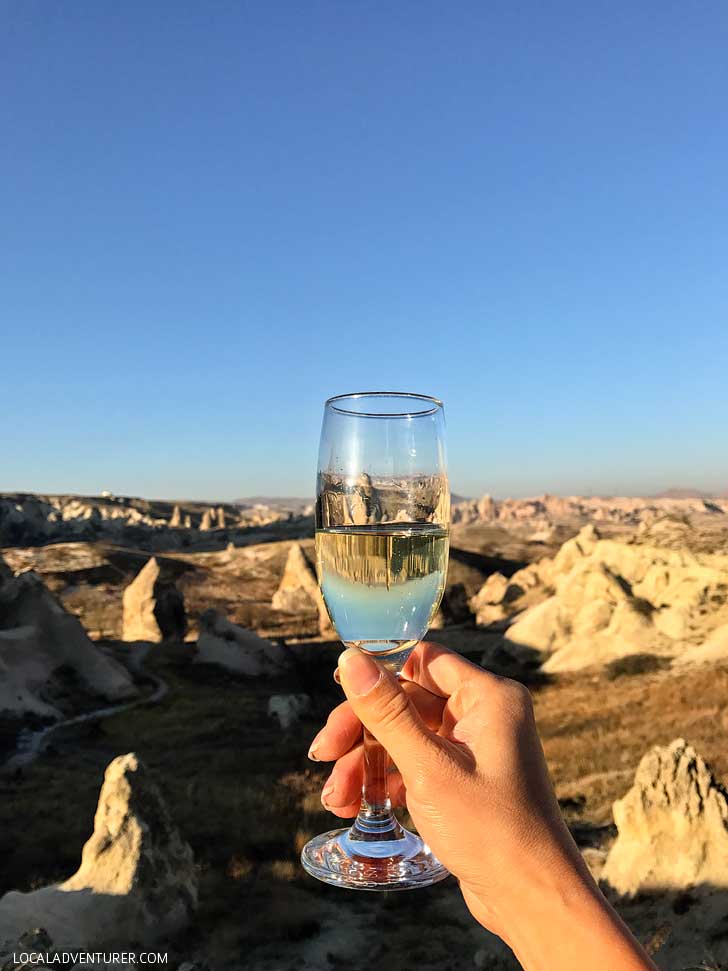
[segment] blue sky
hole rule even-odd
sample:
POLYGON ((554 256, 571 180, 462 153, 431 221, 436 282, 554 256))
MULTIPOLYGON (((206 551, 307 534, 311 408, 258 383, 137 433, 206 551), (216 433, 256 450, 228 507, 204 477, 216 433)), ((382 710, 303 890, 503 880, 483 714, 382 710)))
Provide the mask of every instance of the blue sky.
POLYGON ((728 8, 724 2, 395 2, 136 2, 7 0, 0 7, 0 413, 3 417, 0 488, 222 499, 256 493, 311 494, 322 401, 331 394, 365 388, 436 393, 446 402, 452 487, 465 494, 525 495, 546 491, 647 493, 676 484, 728 489, 727 429, 728 401, 728 8))

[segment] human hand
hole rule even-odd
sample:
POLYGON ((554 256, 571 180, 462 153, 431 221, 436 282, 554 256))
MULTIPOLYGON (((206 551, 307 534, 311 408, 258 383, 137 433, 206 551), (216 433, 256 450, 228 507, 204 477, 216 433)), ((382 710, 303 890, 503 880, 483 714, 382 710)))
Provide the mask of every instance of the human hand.
POLYGON ((599 941, 593 965, 635 971, 654 967, 600 895, 560 815, 538 736, 529 691, 518 683, 490 674, 437 644, 422 643, 413 651, 402 672, 401 682, 370 658, 353 649, 343 653, 339 663, 340 679, 349 700, 334 710, 309 751, 314 759, 337 762, 321 795, 325 806, 340 816, 354 816, 358 809, 363 773, 362 722, 387 750, 398 768, 391 778, 392 803, 407 806, 419 832, 439 859, 458 878, 465 901, 475 918, 510 944, 527 969, 588 967, 589 951, 599 941), (582 918, 584 937, 582 943, 573 923, 582 918), (571 964, 563 933, 575 948, 571 964), (605 962, 605 948, 613 951, 612 963, 605 962))

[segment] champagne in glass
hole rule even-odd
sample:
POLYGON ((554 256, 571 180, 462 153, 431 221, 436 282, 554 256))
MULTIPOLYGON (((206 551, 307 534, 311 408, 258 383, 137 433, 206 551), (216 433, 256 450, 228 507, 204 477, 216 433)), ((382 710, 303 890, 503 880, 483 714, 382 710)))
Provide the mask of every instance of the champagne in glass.
MULTIPOLYGON (((449 489, 446 470, 443 403, 426 395, 373 392, 339 396, 326 401, 319 454, 316 511, 316 554, 319 583, 330 617, 343 643, 369 654, 398 674, 412 649, 424 636, 439 605, 444 589, 448 561, 449 489)), ((386 785, 389 757, 369 732, 364 730, 365 777, 360 812, 351 828, 331 831, 311 840, 304 848, 301 859, 305 870, 325 882, 354 889, 384 890, 416 888, 442 880, 448 873, 420 838, 404 829, 393 815, 386 785)))
POLYGON ((448 558, 448 530, 437 524, 415 523, 382 524, 335 527, 318 530, 316 534, 317 569, 322 592, 334 625, 343 643, 377 655, 399 654, 414 646, 428 628, 443 594, 448 558))

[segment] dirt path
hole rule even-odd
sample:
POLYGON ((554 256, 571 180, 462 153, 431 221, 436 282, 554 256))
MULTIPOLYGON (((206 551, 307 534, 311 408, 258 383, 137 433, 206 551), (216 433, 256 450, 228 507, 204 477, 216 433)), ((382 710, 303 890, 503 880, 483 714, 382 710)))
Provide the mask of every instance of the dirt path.
POLYGON ((113 705, 107 705, 86 713, 56 722, 36 730, 24 729, 19 735, 15 754, 3 764, 0 771, 7 773, 26 766, 33 762, 37 756, 44 751, 53 735, 60 730, 86 723, 100 721, 108 717, 142 706, 157 705, 166 695, 169 689, 166 681, 144 669, 143 662, 151 647, 147 645, 131 656, 128 668, 137 679, 149 682, 153 688, 151 693, 135 700, 113 705))

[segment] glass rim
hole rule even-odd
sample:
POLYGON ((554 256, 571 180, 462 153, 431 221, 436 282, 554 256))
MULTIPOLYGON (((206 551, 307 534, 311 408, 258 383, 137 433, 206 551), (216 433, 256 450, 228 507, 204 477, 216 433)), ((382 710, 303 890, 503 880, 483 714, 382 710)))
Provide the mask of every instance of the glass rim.
POLYGON ((325 408, 330 408, 334 411, 341 414, 365 418, 411 418, 429 416, 444 408, 443 401, 433 396, 409 392, 371 391, 342 394, 330 397, 325 402, 325 408), (407 399, 427 403, 428 407, 422 409, 388 413, 380 412, 368 412, 356 411, 340 407, 337 403, 347 400, 364 398, 386 398, 407 399))

